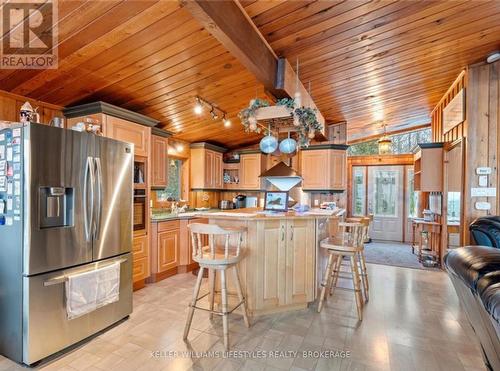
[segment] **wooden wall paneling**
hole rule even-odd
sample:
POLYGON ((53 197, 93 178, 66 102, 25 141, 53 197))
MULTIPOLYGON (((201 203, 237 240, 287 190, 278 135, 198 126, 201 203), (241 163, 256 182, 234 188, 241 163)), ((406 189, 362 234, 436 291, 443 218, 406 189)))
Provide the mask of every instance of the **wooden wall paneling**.
POLYGON ((19 119, 19 111, 22 105, 27 101, 35 108, 40 115, 40 119, 41 123, 48 124, 54 116, 63 117, 62 110, 63 107, 32 99, 0 90, 0 120, 17 122, 19 119))
MULTIPOLYGON (((498 134, 500 100, 498 91, 499 87, 499 75, 500 61, 492 64, 480 64, 469 67, 467 86, 468 91, 466 104, 467 114, 465 186, 464 221, 466 227, 476 218, 487 215, 498 215, 498 193, 499 189, 498 180, 498 168, 497 159, 499 147, 498 134), (471 188, 478 188, 478 177, 475 172, 477 167, 486 167, 492 168, 492 174, 488 176, 488 186, 497 190, 497 197, 471 197, 471 188), (476 210, 475 205, 477 201, 489 202, 492 208, 488 211, 476 210)), ((467 229, 464 233, 464 244, 468 243, 470 239, 467 229)))

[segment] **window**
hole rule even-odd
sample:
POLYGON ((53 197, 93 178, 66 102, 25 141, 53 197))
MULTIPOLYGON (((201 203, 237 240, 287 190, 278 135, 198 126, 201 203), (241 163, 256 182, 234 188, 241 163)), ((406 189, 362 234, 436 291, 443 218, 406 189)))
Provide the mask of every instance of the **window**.
POLYGON ((407 180, 408 182, 407 187, 409 203, 408 204, 408 217, 417 217, 418 207, 418 200, 419 192, 415 191, 414 184, 414 170, 412 169, 408 169, 407 174, 407 180))
MULTIPOLYGON (((428 143, 432 141, 431 136, 431 128, 389 136, 391 137, 392 143, 392 153, 397 154, 411 153, 414 147, 419 143, 428 143)), ((373 155, 378 154, 378 144, 377 139, 365 142, 358 143, 350 146, 348 152, 350 156, 373 155)))
POLYGON ((365 209, 366 211, 365 199, 366 201, 365 189, 366 185, 365 180, 365 167, 353 167, 353 208, 352 208, 354 216, 362 216, 366 214, 365 209))
POLYGON ((181 191, 182 171, 183 161, 178 159, 169 159, 168 176, 168 185, 165 189, 161 191, 157 191, 157 197, 158 201, 176 201, 180 200, 181 196, 181 191))
POLYGON ((447 211, 447 218, 448 222, 460 222, 460 192, 448 192, 447 211))

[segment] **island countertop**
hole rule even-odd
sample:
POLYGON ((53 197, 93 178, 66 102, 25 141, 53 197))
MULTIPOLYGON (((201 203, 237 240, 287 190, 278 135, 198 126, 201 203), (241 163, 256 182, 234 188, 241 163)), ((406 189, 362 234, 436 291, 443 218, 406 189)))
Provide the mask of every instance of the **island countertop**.
POLYGON ((338 209, 331 211, 316 209, 312 209, 307 212, 299 213, 294 211, 282 212, 266 212, 259 208, 242 208, 241 209, 225 210, 202 215, 202 216, 211 219, 227 219, 244 221, 259 220, 263 220, 282 219, 286 220, 301 219, 305 220, 309 219, 313 219, 335 217, 339 217, 345 214, 345 209, 338 209))

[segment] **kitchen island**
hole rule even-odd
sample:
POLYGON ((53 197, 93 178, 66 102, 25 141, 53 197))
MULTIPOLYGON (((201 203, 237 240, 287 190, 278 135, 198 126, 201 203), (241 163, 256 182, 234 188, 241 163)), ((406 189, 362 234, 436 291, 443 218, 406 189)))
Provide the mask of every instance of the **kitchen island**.
MULTIPOLYGON (((291 310, 303 309, 316 299, 326 263, 326 257, 319 247, 319 241, 327 237, 331 230, 336 230, 336 224, 344 211, 340 209, 333 215, 329 216, 323 212, 299 214, 294 212, 275 214, 265 214, 258 209, 237 209, 239 210, 212 213, 204 216, 210 224, 216 224, 222 227, 247 227, 247 232, 243 237, 243 247, 246 254, 239 267, 242 284, 247 300, 249 313, 254 316, 291 310)), ((233 282, 229 280, 228 284, 230 292, 235 292, 233 282)))

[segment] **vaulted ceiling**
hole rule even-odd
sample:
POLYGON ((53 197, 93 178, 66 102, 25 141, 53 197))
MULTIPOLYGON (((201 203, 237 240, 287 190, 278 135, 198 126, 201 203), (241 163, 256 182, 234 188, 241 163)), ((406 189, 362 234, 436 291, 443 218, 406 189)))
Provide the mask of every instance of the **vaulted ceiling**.
MULTIPOLYGON (((299 60, 299 75, 304 85, 311 81, 311 92, 315 102, 328 122, 347 121, 350 139, 373 135, 381 130, 379 125, 373 122, 382 118, 388 125, 388 130, 401 130, 429 123, 429 113, 464 66, 483 60, 487 53, 500 47, 500 2, 451 1, 261 1, 245 0, 240 3, 277 55, 286 57, 294 65, 299 60)), ((0 70, 0 89, 55 104, 68 105, 101 100, 143 113, 157 119, 180 138, 190 141, 209 140, 232 147, 253 143, 259 138, 244 132, 235 115, 255 96, 264 96, 263 86, 249 72, 176 1, 67 1, 59 0, 59 68, 55 70, 0 70), (198 116, 193 113, 194 98, 197 94, 228 112, 233 124, 226 129, 220 121, 212 121, 208 114, 198 116)))

